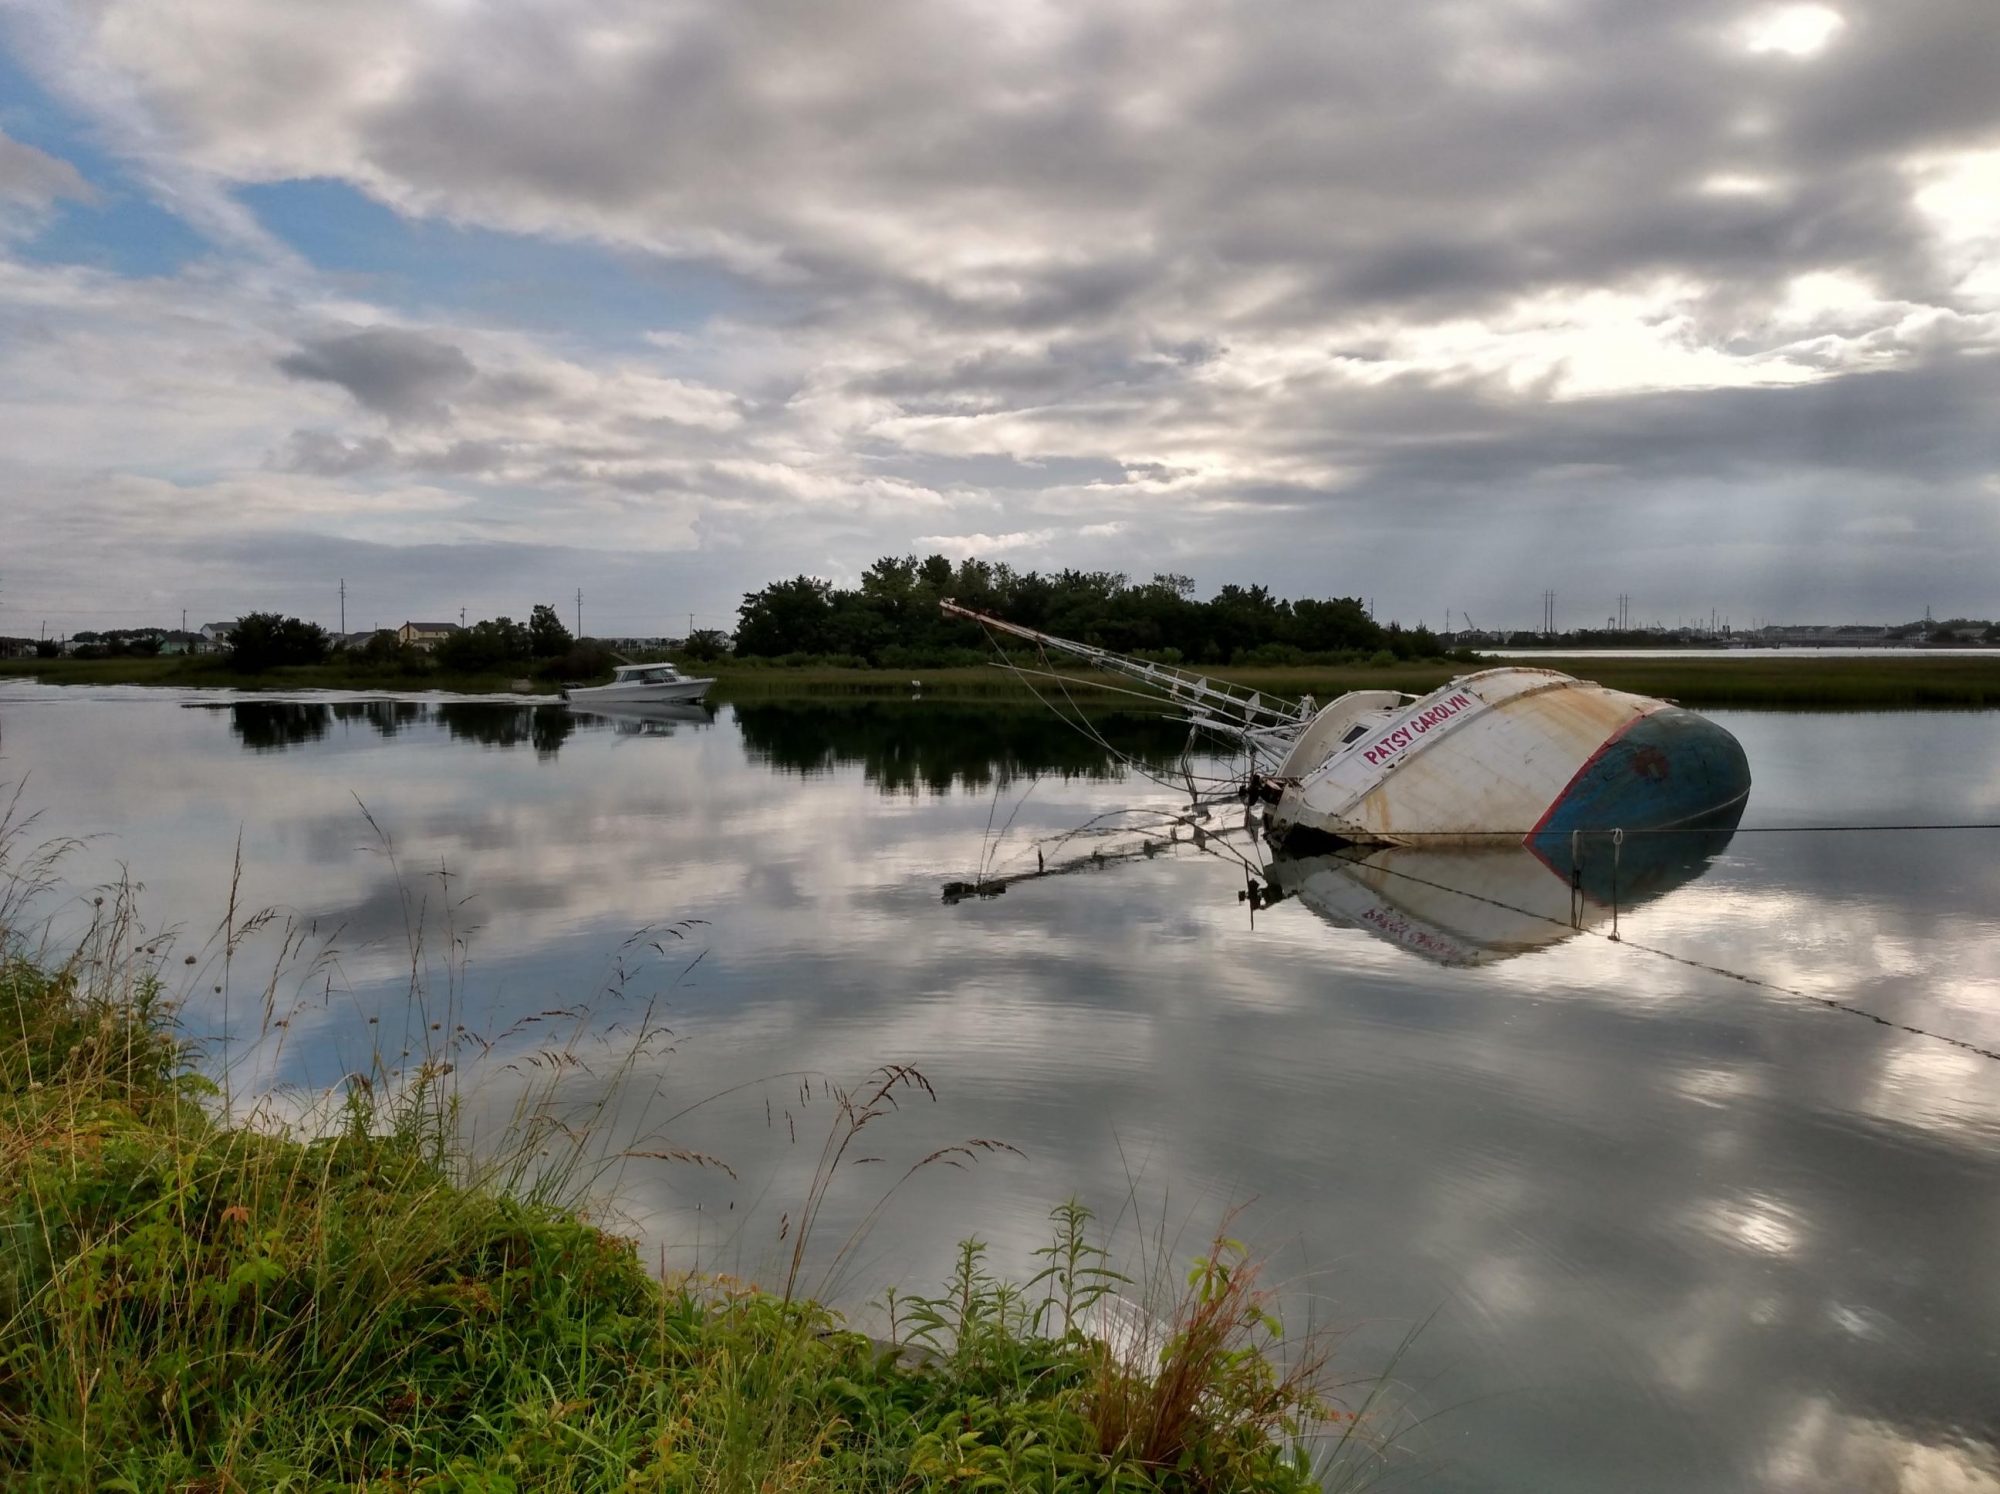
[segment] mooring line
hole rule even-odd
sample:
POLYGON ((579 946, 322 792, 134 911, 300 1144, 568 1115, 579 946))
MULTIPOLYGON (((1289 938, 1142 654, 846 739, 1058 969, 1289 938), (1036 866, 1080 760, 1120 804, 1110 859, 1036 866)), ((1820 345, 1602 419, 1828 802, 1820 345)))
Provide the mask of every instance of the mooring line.
POLYGON ((2000 1051, 1970 1041, 1894 1019, 1840 999, 1787 986, 1780 983, 1580 925, 1568 923, 1536 911, 1390 867, 1377 865, 1368 870, 1404 879, 1621 946, 1753 986, 1814 1003, 1821 1007, 1866 1019, 1878 1025, 1938 1041, 1992 1061, 2000 1062, 2000 1051))

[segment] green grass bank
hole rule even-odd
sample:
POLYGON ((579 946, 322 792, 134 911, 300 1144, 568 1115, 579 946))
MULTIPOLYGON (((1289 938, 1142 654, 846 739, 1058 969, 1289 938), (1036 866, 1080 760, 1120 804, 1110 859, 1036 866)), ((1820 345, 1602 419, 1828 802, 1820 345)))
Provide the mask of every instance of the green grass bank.
MULTIPOLYGON (((1943 654, 1870 658, 1773 657, 1533 658, 1503 661, 1556 669, 1616 688, 1700 707, 1823 709, 1965 708, 2000 707, 2000 658, 1943 654)), ((919 680, 923 697, 1032 702, 1036 690, 1060 704, 1064 697, 1097 705, 1130 700, 1131 681, 1090 671, 1062 669, 1063 681, 1015 675, 995 667, 897 671, 806 666, 789 667, 730 664, 715 667, 718 701, 818 697, 908 697, 919 680)), ((1310 693, 1323 702, 1353 688, 1428 691, 1452 678, 1502 661, 1467 663, 1436 661, 1377 665, 1217 667, 1204 670, 1210 677, 1290 698, 1310 693)))
POLYGON ((1132 1369, 1078 1326, 1097 1297, 1125 1286, 1074 1205, 1057 1210, 1043 1270, 1020 1287, 994 1281, 973 1241, 936 1297, 888 1294, 891 1342, 862 1337, 825 1306, 726 1280, 655 1275, 541 1164, 523 1164, 552 1139, 545 1130, 501 1158, 475 1159, 457 1144, 447 1065, 433 1061, 401 1087, 358 1079, 323 1124, 299 1132, 229 1123, 177 1032, 156 976, 103 958, 103 945, 59 966, 21 956, 0 957, 0 1487, 25 1491, 524 1490, 885 1491, 963 1490, 1296 1491, 1351 1483, 1324 1451, 1357 1446, 1355 1424, 1326 1399, 1323 1351, 1278 1343, 1271 1296, 1234 1242, 1216 1239, 1166 1301, 1160 1346, 1132 1369))
MULTIPOLYGON (((359 660, 336 659, 323 664, 284 666, 253 673, 232 669, 224 656, 171 656, 94 659, 21 659, 0 661, 0 677, 28 678, 55 685, 136 685, 161 687, 234 689, 285 692, 315 689, 393 692, 445 691, 463 693, 507 693, 515 681, 532 675, 529 666, 476 673, 453 672, 436 669, 411 672, 394 667, 372 667, 359 660)), ((554 695, 559 687, 554 683, 530 680, 534 693, 554 695)))
MULTIPOLYGON (((2000 708, 2000 658, 1941 652, 1918 657, 1666 657, 1568 658, 1556 655, 1512 661, 1562 670, 1618 688, 1702 707, 1808 709, 2000 708)), ((1129 681, 1084 670, 1061 670, 1066 682, 1019 676, 991 666, 901 669, 724 662, 688 667, 715 676, 714 701, 909 697, 918 681, 924 697, 1034 704, 1036 691, 1100 706, 1128 699, 1129 681)), ((467 675, 435 670, 415 674, 340 662, 247 674, 231 671, 221 659, 0 660, 0 674, 38 679, 51 684, 125 684, 291 691, 308 690, 506 692, 519 676, 511 671, 467 675)), ((1311 694, 1322 700, 1357 687, 1423 691, 1484 665, 1431 661, 1375 665, 1213 667, 1210 676, 1287 697, 1311 694)), ((537 681, 533 692, 553 695, 556 685, 537 681)))

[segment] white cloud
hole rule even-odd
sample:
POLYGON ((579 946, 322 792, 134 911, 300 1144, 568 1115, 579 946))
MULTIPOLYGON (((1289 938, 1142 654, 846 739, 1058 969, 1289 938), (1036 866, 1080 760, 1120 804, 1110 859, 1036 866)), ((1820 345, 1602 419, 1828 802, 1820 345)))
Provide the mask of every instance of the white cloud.
MULTIPOLYGON (((1001 555, 1046 548, 1058 533, 1053 527, 1029 531, 1019 531, 1001 534, 924 535, 916 537, 914 543, 919 549, 941 553, 954 558, 1001 555)), ((1095 526, 1102 530, 1107 526, 1095 526)))
POLYGON ((1826 48, 1848 25, 1841 13, 1825 5, 1806 3, 1775 6, 1759 12, 1744 25, 1740 33, 1744 47, 1752 53, 1774 53, 1801 58, 1813 56, 1826 48))

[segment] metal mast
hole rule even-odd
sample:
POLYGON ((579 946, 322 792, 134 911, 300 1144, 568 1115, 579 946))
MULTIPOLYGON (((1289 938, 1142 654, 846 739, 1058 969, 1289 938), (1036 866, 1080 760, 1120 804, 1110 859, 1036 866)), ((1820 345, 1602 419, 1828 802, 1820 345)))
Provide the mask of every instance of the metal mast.
POLYGON ((944 599, 939 603, 943 613, 1088 661, 1096 667, 1135 679, 1161 693, 1171 703, 1187 707, 1191 722, 1275 746, 1293 739, 1315 713, 1317 707, 1310 697, 1298 702, 1215 681, 1193 672, 1124 656, 1102 648, 1062 638, 986 615, 944 599))

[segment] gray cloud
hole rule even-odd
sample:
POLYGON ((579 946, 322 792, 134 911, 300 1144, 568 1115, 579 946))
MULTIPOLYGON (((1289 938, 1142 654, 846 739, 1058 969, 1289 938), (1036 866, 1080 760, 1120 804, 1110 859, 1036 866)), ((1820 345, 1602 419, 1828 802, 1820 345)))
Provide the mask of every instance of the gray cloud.
POLYGON ((8 198, 37 209, 45 209, 58 199, 88 202, 95 200, 97 193, 70 163, 0 133, 0 198, 8 198))
POLYGON ((291 377, 333 383, 345 389, 361 406, 395 420, 423 419, 439 414, 446 400, 472 382, 477 370, 461 348, 419 333, 385 326, 314 338, 276 361, 279 369, 291 377))
POLYGON ((274 460, 273 465, 285 470, 332 477, 342 477, 381 469, 395 456, 394 447, 385 439, 376 435, 350 439, 322 430, 301 429, 293 432, 284 449, 274 460))

